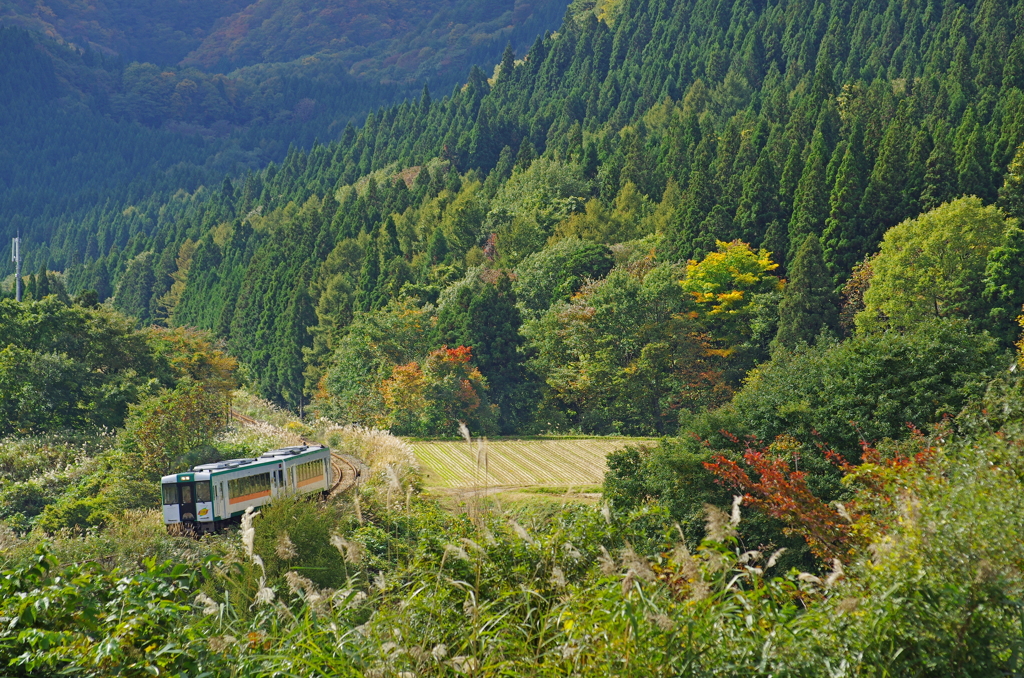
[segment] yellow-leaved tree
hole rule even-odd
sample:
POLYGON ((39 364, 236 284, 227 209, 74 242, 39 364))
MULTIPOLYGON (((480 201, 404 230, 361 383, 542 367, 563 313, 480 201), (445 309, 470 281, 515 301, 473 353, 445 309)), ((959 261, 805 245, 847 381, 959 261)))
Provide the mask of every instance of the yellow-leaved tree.
POLYGON ((711 332, 720 345, 724 355, 729 355, 752 334, 751 324, 757 312, 760 295, 781 292, 784 282, 771 273, 779 266, 772 261, 770 252, 763 249, 755 250, 747 243, 736 240, 731 242, 716 241, 717 251, 710 253, 701 261, 691 260, 687 265, 686 276, 681 282, 683 289, 691 296, 694 303, 694 313, 711 332))

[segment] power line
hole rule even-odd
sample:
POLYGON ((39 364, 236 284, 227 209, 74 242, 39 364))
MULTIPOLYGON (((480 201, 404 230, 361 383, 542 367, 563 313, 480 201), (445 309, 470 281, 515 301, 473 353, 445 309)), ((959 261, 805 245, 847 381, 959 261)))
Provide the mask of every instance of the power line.
POLYGON ((21 246, 20 231, 18 237, 13 238, 12 247, 12 260, 16 265, 15 289, 16 293, 16 301, 21 303, 22 297, 22 287, 21 264, 22 262, 20 246, 21 246))

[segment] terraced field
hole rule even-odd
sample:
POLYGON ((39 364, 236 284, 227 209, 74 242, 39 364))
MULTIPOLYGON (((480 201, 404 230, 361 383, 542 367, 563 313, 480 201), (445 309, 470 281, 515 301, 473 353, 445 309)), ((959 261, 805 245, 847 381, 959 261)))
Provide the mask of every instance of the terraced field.
POLYGON ((428 485, 441 488, 521 487, 558 486, 581 487, 601 484, 606 467, 605 459, 608 454, 629 444, 650 442, 645 440, 613 438, 571 439, 550 438, 525 440, 492 440, 482 444, 459 441, 424 441, 412 443, 413 449, 425 472, 425 478, 428 485))

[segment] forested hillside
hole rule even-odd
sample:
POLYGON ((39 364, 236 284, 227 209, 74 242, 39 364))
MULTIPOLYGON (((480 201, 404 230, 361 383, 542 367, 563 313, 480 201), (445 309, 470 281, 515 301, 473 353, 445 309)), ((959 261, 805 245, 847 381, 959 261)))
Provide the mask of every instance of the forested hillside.
POLYGON ((98 0, 76 3, 60 0, 33 2, 25 0, 7 0, 0 10, 0 24, 37 31, 61 42, 109 55, 116 54, 128 60, 169 65, 179 62, 208 35, 217 20, 242 10, 247 4, 243 0, 220 0, 213 2, 190 0, 161 0, 144 4, 120 0, 98 0))
POLYGON ((38 29, 48 36, 0 26, 0 60, 6 65, 0 75, 0 132, 5 140, 0 152, 0 235, 24 234, 31 265, 42 262, 31 253, 63 225, 95 220, 104 209, 119 211, 143 199, 167 200, 179 189, 187 192, 283 159, 291 146, 308 149, 317 140, 338 140, 349 123, 360 124, 371 108, 419 93, 425 84, 442 93, 462 80, 471 63, 496 61, 508 41, 524 50, 536 34, 555 27, 566 9, 561 0, 522 4, 444 2, 364 6, 360 14, 341 2, 318 8, 277 7, 275 16, 264 17, 265 7, 234 2, 189 3, 170 0, 142 5, 100 1, 95 3, 9 3, 0 8, 0 24, 38 29), (246 45, 258 43, 280 47, 255 54, 246 45), (205 57, 182 61, 192 50, 203 47, 205 57))
MULTIPOLYGON (((889 228, 965 194, 978 197, 927 217, 934 222, 995 219, 998 225, 977 229, 976 257, 921 317, 962 318, 975 331, 989 330, 1006 345, 1016 336, 1013 321, 1021 302, 1007 222, 983 206, 997 200, 1013 216, 1019 215, 1020 164, 1010 164, 1024 136, 1024 43, 1019 36, 1020 5, 1004 2, 926 4, 791 2, 726 6, 667 2, 575 3, 559 33, 538 39, 525 56, 507 50, 493 79, 474 68, 466 84, 440 100, 424 95, 373 113, 362 128, 347 128, 338 142, 290 152, 284 162, 168 199, 158 195, 95 208, 87 219, 62 225, 34 260, 65 271, 71 293, 91 288, 143 322, 195 325, 225 336, 266 397, 299 408, 312 400, 333 416, 426 432, 461 416, 504 431, 567 427, 596 431, 673 432, 682 413, 726 402, 749 368, 768 357, 772 343, 793 347, 825 330, 838 337, 853 331, 853 317, 867 302, 873 255, 889 228), (792 296, 802 288, 814 299, 786 300, 785 277, 792 296)), ((911 259, 899 265, 925 289, 935 270, 911 259)))
POLYGON ((461 77, 469 64, 488 60, 509 41, 517 45, 529 44, 535 35, 556 26, 566 7, 562 2, 489 0, 485 2, 430 0, 423 2, 352 2, 348 0, 270 2, 235 0, 200 2, 193 0, 158 0, 142 5, 122 0, 97 0, 75 4, 62 0, 35 2, 10 0, 0 7, 0 25, 29 29, 80 49, 118 56, 125 61, 147 62, 166 67, 178 64, 226 72, 242 66, 276 64, 314 55, 331 62, 330 68, 373 80, 407 80, 421 85, 425 79, 448 83, 452 76, 461 77))
POLYGON ((183 65, 228 70, 242 67, 292 61, 315 54, 320 68, 329 65, 342 68, 359 78, 375 81, 421 84, 427 82, 447 87, 457 78, 462 78, 471 64, 492 62, 506 42, 526 49, 535 36, 557 27, 568 3, 548 0, 430 0, 426 2, 358 2, 354 0, 269 2, 261 0, 218 22, 211 33, 181 61, 183 65))

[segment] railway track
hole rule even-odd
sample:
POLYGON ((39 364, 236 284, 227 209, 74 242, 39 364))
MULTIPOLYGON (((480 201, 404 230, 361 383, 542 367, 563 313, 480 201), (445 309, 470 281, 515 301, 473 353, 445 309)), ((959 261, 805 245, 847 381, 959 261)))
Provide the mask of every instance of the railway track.
MULTIPOLYGON (((328 497, 333 497, 351 489, 366 476, 368 469, 362 461, 350 455, 339 454, 332 451, 331 457, 332 475, 334 483, 327 493, 328 497)), ((261 422, 231 409, 230 414, 232 418, 240 422, 252 425, 259 425, 261 422)), ((309 443, 303 437, 303 443, 309 443)))
POLYGON ((332 452, 331 462, 332 466, 332 476, 337 479, 328 494, 330 498, 347 491, 353 487, 365 477, 364 472, 368 469, 361 461, 353 457, 332 452))

